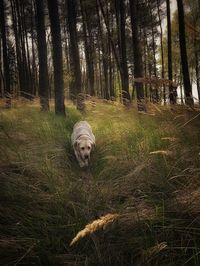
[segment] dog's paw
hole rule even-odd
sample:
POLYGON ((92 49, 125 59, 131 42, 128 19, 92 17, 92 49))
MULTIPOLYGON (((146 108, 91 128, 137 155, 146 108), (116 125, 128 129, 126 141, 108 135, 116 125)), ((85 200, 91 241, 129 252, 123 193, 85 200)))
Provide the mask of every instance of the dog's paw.
POLYGON ((84 167, 88 167, 89 166, 89 162, 87 161, 83 161, 85 162, 79 162, 79 165, 82 169, 84 167))
POLYGON ((82 169, 85 165, 85 163, 83 162, 79 162, 79 165, 82 169))

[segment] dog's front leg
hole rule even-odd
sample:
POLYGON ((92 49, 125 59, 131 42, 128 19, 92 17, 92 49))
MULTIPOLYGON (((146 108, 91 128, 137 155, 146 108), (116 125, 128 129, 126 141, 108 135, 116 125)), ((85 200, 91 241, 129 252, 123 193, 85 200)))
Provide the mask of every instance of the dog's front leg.
POLYGON ((85 164, 80 156, 79 151, 78 153, 75 149, 75 155, 79 164, 79 165, 81 168, 85 166, 85 164))

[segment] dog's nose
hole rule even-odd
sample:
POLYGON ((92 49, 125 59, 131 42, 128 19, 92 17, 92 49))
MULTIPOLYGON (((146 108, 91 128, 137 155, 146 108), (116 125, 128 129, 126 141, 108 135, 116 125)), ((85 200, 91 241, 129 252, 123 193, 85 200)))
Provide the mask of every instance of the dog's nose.
POLYGON ((87 155, 85 155, 85 159, 88 159, 90 157, 87 155))

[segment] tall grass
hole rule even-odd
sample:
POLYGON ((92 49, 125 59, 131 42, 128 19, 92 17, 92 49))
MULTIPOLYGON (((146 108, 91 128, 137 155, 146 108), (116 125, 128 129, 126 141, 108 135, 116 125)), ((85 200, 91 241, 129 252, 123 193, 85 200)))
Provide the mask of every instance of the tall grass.
POLYGON ((1 201, 0 210, 0 256, 2 265, 32 264, 39 265, 200 265, 200 222, 199 218, 200 204, 200 173, 199 162, 200 140, 199 128, 200 122, 199 117, 192 119, 198 113, 178 108, 173 112, 163 107, 160 111, 150 110, 150 115, 139 114, 132 109, 126 110, 121 105, 107 102, 96 101, 95 105, 88 101, 86 113, 81 114, 68 102, 67 118, 58 117, 51 113, 40 112, 37 103, 33 104, 20 105, 10 110, 1 110, 0 117, 0 197, 1 201), (91 125, 96 137, 96 149, 92 156, 91 164, 87 170, 80 169, 73 154, 70 141, 70 137, 74 123, 81 119, 86 119, 91 125), (95 224, 108 214, 117 214, 117 220, 110 223, 105 227, 99 225, 98 230, 90 231, 70 247, 71 240, 87 225, 95 224))

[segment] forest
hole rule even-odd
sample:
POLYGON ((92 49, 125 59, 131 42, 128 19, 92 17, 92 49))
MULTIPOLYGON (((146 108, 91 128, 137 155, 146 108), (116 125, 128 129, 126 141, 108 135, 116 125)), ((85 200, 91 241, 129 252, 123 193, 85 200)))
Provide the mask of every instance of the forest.
POLYGON ((0 265, 60 265, 157 266, 200 265, 200 76, 200 0, 12 0, 0 0, 0 265), (89 122, 96 139, 96 144, 88 167, 81 169, 74 154, 71 136, 75 123, 83 120, 89 122))

